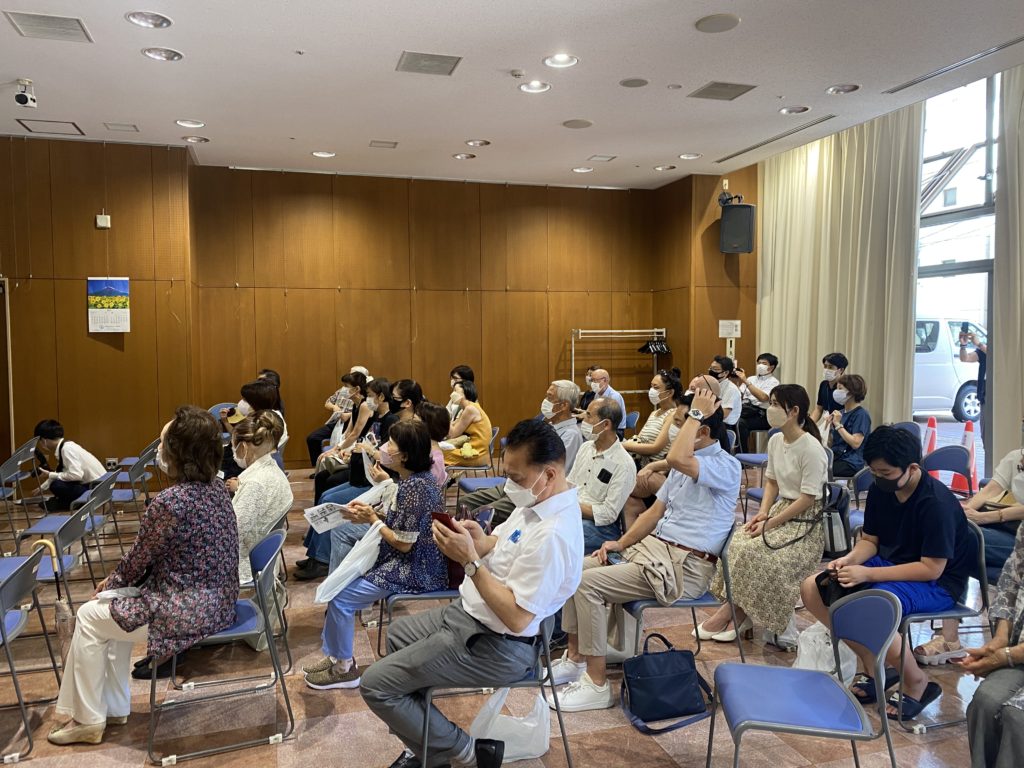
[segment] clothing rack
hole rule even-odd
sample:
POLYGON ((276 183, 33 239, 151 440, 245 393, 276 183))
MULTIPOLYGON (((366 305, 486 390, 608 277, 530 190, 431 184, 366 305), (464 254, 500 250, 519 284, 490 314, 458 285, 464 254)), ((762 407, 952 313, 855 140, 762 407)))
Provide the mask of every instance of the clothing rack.
MULTIPOLYGON (((570 338, 571 356, 571 380, 575 381, 576 343, 591 340, 654 340, 665 341, 667 337, 666 328, 650 328, 648 329, 572 329, 570 338)), ((652 353, 652 375, 657 374, 659 367, 657 353, 652 353)), ((647 394, 647 389, 643 390, 619 390, 620 394, 647 394)))

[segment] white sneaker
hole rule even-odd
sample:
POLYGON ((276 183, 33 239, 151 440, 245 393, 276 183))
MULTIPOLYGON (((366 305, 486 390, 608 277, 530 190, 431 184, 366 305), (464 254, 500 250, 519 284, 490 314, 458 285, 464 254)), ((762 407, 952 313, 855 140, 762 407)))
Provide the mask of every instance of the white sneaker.
POLYGON ((587 667, 585 662, 575 662, 569 659, 567 650, 561 657, 552 664, 552 670, 553 682, 556 686, 577 681, 586 671, 587 667))
MULTIPOLYGON (((588 674, 584 672, 578 681, 571 683, 557 695, 562 712, 573 712, 604 709, 614 706, 615 701, 611 685, 608 681, 602 686, 595 685, 588 674)), ((554 703, 549 698, 548 703, 550 708, 554 709, 554 703)))

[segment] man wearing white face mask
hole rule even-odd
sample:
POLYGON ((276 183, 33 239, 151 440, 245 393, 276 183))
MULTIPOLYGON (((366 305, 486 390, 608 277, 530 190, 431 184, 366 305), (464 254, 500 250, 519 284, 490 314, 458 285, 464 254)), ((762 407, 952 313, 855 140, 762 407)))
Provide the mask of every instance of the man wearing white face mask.
POLYGON ((585 411, 596 396, 592 388, 592 374, 603 367, 599 365, 592 365, 587 368, 585 375, 585 386, 582 391, 580 402, 578 406, 580 410, 576 413, 578 419, 582 418, 582 412, 585 411))
POLYGON ((451 529, 435 519, 432 538, 445 556, 464 565, 466 577, 460 588, 460 598, 443 607, 398 618, 387 633, 388 654, 362 673, 361 695, 371 710, 405 743, 407 749, 391 766, 402 768, 448 764, 459 766, 477 765, 484 746, 450 721, 434 705, 427 710, 422 691, 431 686, 456 684, 470 688, 484 686, 499 687, 528 678, 533 672, 538 657, 540 624, 562 606, 579 584, 582 564, 582 530, 577 491, 568 484, 564 470, 564 445, 550 425, 533 419, 519 422, 508 435, 505 453, 506 491, 517 506, 511 517, 487 536, 475 521, 453 521, 451 529), (419 753, 425 718, 429 718, 429 740, 426 756, 419 753))
POLYGON ((809 417, 818 424, 820 431, 824 431, 824 424, 820 422, 823 415, 830 414, 840 408, 833 395, 840 377, 845 374, 849 365, 849 361, 843 353, 833 352, 822 357, 823 371, 823 376, 818 388, 816 403, 809 417))
POLYGON ((588 555, 601 547, 604 542, 616 539, 621 535, 619 516, 635 483, 637 472, 633 459, 620 442, 613 425, 618 423, 621 412, 617 403, 607 398, 597 398, 588 407, 581 426, 586 442, 580 449, 574 467, 568 476, 569 482, 577 487, 583 520, 584 554, 588 555))
POLYGON ((737 425, 739 436, 739 452, 746 452, 751 449, 748 444, 750 432, 757 430, 769 430, 770 426, 767 421, 766 414, 772 389, 781 383, 775 374, 779 361, 773 353, 763 353, 756 359, 756 376, 748 377, 742 368, 737 368, 735 372, 737 379, 741 382, 740 389, 743 401, 740 420, 737 425))
POLYGON ((618 435, 621 438, 626 425, 626 409, 624 400, 621 394, 611 387, 610 382, 610 376, 608 371, 604 369, 597 369, 591 373, 591 380, 590 385, 592 390, 596 396, 615 400, 619 406, 623 415, 621 421, 616 427, 618 435))

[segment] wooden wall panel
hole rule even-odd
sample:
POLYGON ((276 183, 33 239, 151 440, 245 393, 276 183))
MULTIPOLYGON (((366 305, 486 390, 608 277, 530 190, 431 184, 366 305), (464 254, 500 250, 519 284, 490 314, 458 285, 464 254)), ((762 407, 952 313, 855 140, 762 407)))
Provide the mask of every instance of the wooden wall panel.
POLYGON ((480 185, 471 183, 426 181, 412 180, 410 184, 410 241, 414 288, 421 290, 469 289, 478 290, 480 286, 480 185))
POLYGON ((577 290, 607 290, 611 283, 610 278, 600 266, 592 262, 589 251, 591 245, 588 227, 590 213, 587 190, 550 187, 546 189, 548 210, 548 254, 551 264, 567 266, 565 275, 555 279, 553 289, 568 291, 577 290))
POLYGON ((503 436, 520 420, 533 417, 540 412, 540 404, 549 382, 555 378, 548 375, 549 362, 547 341, 548 317, 547 295, 543 292, 484 291, 482 295, 482 365, 477 375, 481 401, 495 426, 500 426, 503 436))
POLYGON ((189 270, 189 236, 188 209, 187 152, 180 148, 169 148, 151 147, 154 241, 154 273, 156 279, 184 280, 189 270))
POLYGON ((85 280, 56 280, 54 293, 56 326, 61 330, 56 336, 57 382, 59 403, 58 416, 70 438, 79 441, 101 460, 138 450, 154 438, 163 422, 159 422, 158 403, 156 320, 151 309, 155 303, 154 282, 139 281, 132 284, 133 306, 131 332, 123 334, 87 334, 86 285, 85 280))
POLYGON ((630 238, 629 193, 625 191, 605 190, 587 190, 586 195, 588 205, 586 227, 588 237, 585 287, 590 290, 611 291, 628 291, 628 274, 616 271, 615 266, 622 262, 622 255, 630 249, 630 238))
MULTIPOLYGON (((455 364, 466 364, 476 370, 482 365, 481 291, 431 291, 417 290, 412 292, 412 325, 411 340, 412 362, 411 374, 422 386, 425 396, 434 401, 446 402, 449 395, 449 371, 455 364)), ((505 340, 488 339, 489 344, 506 344, 505 340)), ((487 384, 481 381, 481 388, 487 384)))
MULTIPOLYGON (((412 370, 411 307, 412 290, 343 290, 334 292, 337 382, 354 365, 363 365, 376 377, 380 376, 392 381, 409 376, 412 370)), ((321 399, 320 403, 339 386, 336 382, 321 399)))
POLYGON ((411 288, 410 262, 409 181, 401 179, 343 176, 334 176, 333 181, 333 216, 335 271, 334 283, 342 288, 365 289, 411 288))
POLYGON ((189 187, 190 203, 193 213, 191 224, 195 231, 196 253, 193 258, 196 266, 193 278, 200 286, 221 287, 254 286, 254 266, 252 172, 213 167, 193 167, 189 187))
POLYGON ((197 371, 199 375, 198 404, 205 408, 221 402, 237 401, 241 384, 254 379, 258 368, 256 354, 254 288, 202 288, 199 293, 199 307, 200 345, 197 371))
POLYGON ((481 210, 481 256, 482 284, 485 289, 498 290, 521 290, 544 291, 550 286, 548 247, 548 215, 545 187, 482 184, 480 188, 481 210))
POLYGON ((623 289, 633 292, 648 291, 661 287, 653 263, 655 240, 655 212, 656 192, 649 190, 629 190, 627 202, 629 239, 627 248, 616 251, 612 259, 612 271, 616 281, 616 290, 623 289))
MULTIPOLYGON (((573 328, 609 329, 611 321, 611 294, 604 292, 552 292, 548 293, 548 323, 549 379, 571 378, 571 332, 573 328)), ((611 353, 611 345, 608 341, 596 340, 577 343, 576 352, 575 381, 583 387, 585 370, 590 364, 608 365, 611 353)))
POLYGON ((76 221, 75 225, 106 236, 109 240, 109 271, 89 272, 96 275, 128 275, 134 279, 151 280, 155 278, 155 237, 154 212, 156 200, 154 196, 155 184, 152 158, 153 148, 139 145, 103 145, 101 155, 105 176, 106 194, 103 205, 112 218, 112 227, 108 230, 96 230, 94 216, 99 210, 94 211, 81 222, 76 221))
POLYGON ((736 361, 748 371, 753 370, 758 352, 755 348, 756 340, 756 288, 751 286, 734 288, 716 287, 707 287, 694 292, 692 305, 695 331, 691 347, 695 356, 694 363, 698 370, 705 369, 715 354, 725 354, 726 340, 718 338, 717 323, 719 319, 741 319, 743 336, 736 342, 736 361))
MULTIPOLYGON (((191 370, 192 361, 189 352, 189 310, 190 292, 185 281, 159 281, 154 284, 154 300, 152 306, 156 324, 155 345, 158 420, 162 424, 171 418, 177 406, 192 403, 191 370)), ((147 311, 147 306, 136 304, 139 313, 147 311)), ((133 323, 136 312, 133 309, 133 323)))
POLYGON ((674 366, 680 368, 685 385, 693 375, 707 368, 706 362, 702 368, 694 363, 691 356, 691 344, 692 336, 690 314, 690 291, 685 287, 671 290, 653 292, 652 297, 652 327, 666 327, 668 344, 672 351, 672 355, 664 361, 664 367, 674 366))
MULTIPOLYGON (((611 343, 610 366, 615 388, 621 390, 648 390, 653 372, 653 356, 638 354, 637 350, 644 344, 643 340, 630 339, 611 343)), ((612 293, 612 327, 620 329, 640 329, 654 327, 653 316, 653 294, 649 292, 621 293, 612 293)), ((628 410, 639 410, 644 417, 650 412, 651 406, 645 394, 636 393, 625 398, 628 410)), ((665 362, 659 359, 659 364, 665 362)))
MULTIPOLYGON (((57 418, 59 403, 57 384, 56 319, 54 300, 54 281, 49 279, 11 279, 9 283, 10 323, 15 412, 15 443, 19 445, 31 436, 36 423, 43 418, 57 418)), ((83 295, 82 315, 85 312, 83 295)))
POLYGON ((253 175, 252 196, 252 211, 256 286, 319 287, 335 285, 337 271, 334 266, 332 177, 323 174, 277 173, 260 172, 253 175))
POLYGON ((319 289, 304 289, 256 288, 255 295, 256 368, 251 372, 254 377, 257 369, 270 368, 280 373, 290 438, 285 448, 285 460, 308 461, 304 437, 310 430, 324 421, 326 413, 321 406, 326 397, 336 389, 335 383, 339 378, 335 357, 330 353, 335 347, 334 322, 334 291, 319 289))
POLYGON ((105 206, 103 145, 98 143, 81 144, 55 140, 51 145, 50 177, 53 227, 54 275, 80 278, 92 275, 139 276, 126 271, 117 271, 121 265, 115 262, 107 263, 108 231, 96 230, 93 224, 95 214, 100 213, 105 206))
POLYGON ((685 287, 691 285, 691 257, 693 217, 693 176, 680 180, 657 190, 654 207, 656 223, 654 245, 654 266, 656 277, 655 290, 685 287))
POLYGON ((49 161, 50 141, 5 138, 0 140, 0 263, 0 270, 5 276, 48 278, 53 276, 53 259, 49 161))

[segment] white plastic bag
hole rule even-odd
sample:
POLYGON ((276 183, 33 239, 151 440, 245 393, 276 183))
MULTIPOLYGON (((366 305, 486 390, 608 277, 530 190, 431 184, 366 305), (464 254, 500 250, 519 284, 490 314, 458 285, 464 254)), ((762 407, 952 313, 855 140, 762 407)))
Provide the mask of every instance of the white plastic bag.
POLYGON ((837 678, 831 637, 828 629, 821 622, 817 622, 800 634, 797 649, 797 655, 793 667, 799 669, 806 669, 826 672, 844 684, 852 680, 857 671, 857 656, 843 641, 838 642, 841 667, 841 677, 837 678))
POLYGON ((496 739, 504 742, 504 762, 539 758, 549 750, 550 730, 550 710, 543 696, 539 694, 535 697, 533 708, 527 716, 521 718, 500 714, 510 689, 502 688, 495 692, 488 700, 474 719, 469 730, 470 736, 478 739, 483 738, 496 739))
POLYGON ((782 633, 778 634, 772 632, 766 629, 762 631, 762 640, 784 650, 792 651, 798 647, 799 639, 799 633, 796 626, 795 614, 791 616, 786 628, 782 633))
POLYGON ((336 569, 327 576, 317 589, 314 603, 327 603, 353 581, 366 573, 375 564, 379 551, 379 546, 381 539, 380 529, 384 526, 379 519, 351 549, 349 553, 336 569))

